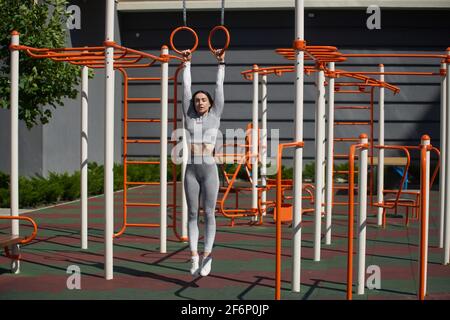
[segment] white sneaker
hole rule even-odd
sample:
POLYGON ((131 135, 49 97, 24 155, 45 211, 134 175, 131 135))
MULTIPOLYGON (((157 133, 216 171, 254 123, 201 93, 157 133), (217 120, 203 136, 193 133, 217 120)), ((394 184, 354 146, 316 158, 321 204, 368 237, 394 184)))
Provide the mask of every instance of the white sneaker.
POLYGON ((208 257, 204 257, 202 260, 202 264, 200 270, 200 275, 204 277, 205 276, 207 276, 210 272, 211 271, 212 259, 209 255, 208 257))
POLYGON ((192 276, 194 276, 198 275, 199 271, 199 257, 198 255, 196 256, 192 256, 191 259, 191 265, 190 272, 192 276))

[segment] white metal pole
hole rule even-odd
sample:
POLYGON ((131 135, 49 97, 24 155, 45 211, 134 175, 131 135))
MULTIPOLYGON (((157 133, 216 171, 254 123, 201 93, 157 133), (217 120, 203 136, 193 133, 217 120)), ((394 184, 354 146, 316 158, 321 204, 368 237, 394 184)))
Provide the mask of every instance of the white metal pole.
POLYGON ((114 42, 114 24, 115 4, 115 0, 107 0, 106 7, 106 37, 105 68, 106 91, 105 94, 105 137, 104 182, 105 204, 105 232, 104 236, 105 246, 105 278, 108 280, 113 279, 113 244, 114 194, 113 190, 114 178, 113 172, 114 160, 114 91, 115 87, 114 66, 114 49, 108 42, 114 42))
MULTIPOLYGON (((430 172, 430 152, 431 151, 427 150, 426 155, 426 167, 424 168, 421 167, 421 170, 425 170, 425 184, 424 188, 425 192, 425 197, 423 205, 425 206, 425 219, 421 220, 421 224, 425 224, 424 229, 425 227, 425 237, 424 242, 425 244, 424 257, 420 257, 425 261, 424 270, 424 295, 426 295, 427 287, 427 273, 428 255, 429 221, 429 194, 430 172)), ((424 135, 421 140, 421 145, 427 146, 430 145, 430 136, 424 135)), ((419 249, 419 257, 420 255, 420 247, 419 249)), ((420 265, 419 263, 419 269, 420 265)), ((419 270, 420 275, 420 269, 419 270)))
POLYGON ((187 242, 188 238, 188 231, 187 227, 188 221, 188 216, 187 203, 184 185, 185 174, 187 165, 188 157, 188 147, 186 133, 184 126, 184 120, 183 123, 183 132, 182 136, 183 142, 183 147, 181 173, 181 183, 182 205, 182 240, 187 242))
MULTIPOLYGON (((18 110, 19 108, 19 50, 11 48, 11 65, 10 78, 11 84, 10 101, 11 131, 11 167, 10 186, 11 190, 10 199, 10 204, 11 216, 19 216, 19 183, 18 185, 19 177, 18 170, 19 166, 18 161, 18 148, 19 126, 18 110)), ((19 45, 19 34, 16 30, 11 33, 11 45, 19 45)), ((19 220, 12 220, 12 235, 19 235, 19 220)))
MULTIPOLYGON (((267 75, 263 73, 261 81, 262 86, 261 90, 262 94, 262 103, 261 126, 261 145, 260 149, 261 157, 261 182, 262 186, 266 186, 267 182, 267 167, 266 169, 267 163, 267 111, 268 113, 267 104, 268 99, 267 94, 267 75)), ((265 210, 266 206, 265 204, 267 197, 266 191, 264 188, 261 194, 262 207, 263 215, 266 214, 265 210)))
MULTIPOLYGON (((334 146, 334 87, 335 81, 334 77, 330 77, 328 85, 328 109, 327 126, 328 130, 327 135, 327 155, 326 157, 327 161, 326 170, 326 225, 325 236, 326 244, 329 245, 331 244, 332 215, 333 187, 333 168, 334 158, 333 154, 334 146)), ((335 63, 331 62, 329 65, 329 70, 333 72, 335 69, 335 63)))
MULTIPOLYGON (((303 154, 303 148, 295 148, 294 161, 294 193, 293 226, 292 279, 292 292, 300 292, 301 266, 301 245, 302 223, 302 186, 303 154)), ((304 51, 296 47, 295 74, 296 72, 295 81, 295 141, 299 142, 303 140, 303 116, 304 82, 304 51)), ((304 0, 295 0, 295 41, 304 41, 304 0)))
POLYGON ((81 249, 88 249, 88 74, 89 70, 87 66, 83 66, 82 69, 81 101, 81 125, 80 158, 81 188, 81 249))
MULTIPOLYGON (((450 264, 450 170, 447 169, 445 172, 445 213, 444 244, 444 264, 450 264)), ((447 51, 446 70, 447 68, 446 79, 446 107, 447 111, 450 109, 450 51, 447 51)), ((450 140, 450 112, 447 112, 446 113, 446 142, 450 140)), ((450 168, 450 157, 446 157, 446 168, 450 168)))
MULTIPOLYGON (((383 198, 384 183, 384 157, 385 149, 379 149, 378 157, 377 196, 377 202, 382 204, 384 197, 383 198)), ((384 124, 385 120, 384 105, 384 87, 380 87, 379 96, 379 138, 378 145, 384 145, 385 141, 385 129, 384 124)), ((378 226, 382 226, 382 220, 383 208, 379 207, 377 209, 377 222, 378 226)), ((384 72, 384 65, 380 63, 380 72, 384 72)), ((384 81, 384 74, 380 74, 380 81, 384 81)))
MULTIPOLYGON (((440 162, 439 193, 440 213, 439 236, 439 248, 443 248, 444 244, 445 208, 445 182, 446 160, 446 129, 447 131, 446 122, 446 112, 447 114, 446 105, 446 76, 442 76, 441 81, 441 94, 440 135, 440 162)), ((442 62, 441 69, 446 73, 446 64, 442 62)))
MULTIPOLYGON (((11 84, 10 99, 11 143, 11 156, 10 195, 10 215, 14 217, 19 216, 19 142, 18 144, 19 136, 19 58, 19 50, 11 48, 11 63, 10 78, 11 84)), ((19 221, 15 219, 11 221, 12 235, 19 236, 19 221)), ((16 30, 11 33, 11 45, 19 45, 19 34, 16 30)), ((20 260, 12 260, 11 270, 15 273, 20 273, 20 260)), ((18 254, 16 246, 13 249, 13 254, 18 254)))
MULTIPOLYGON (((161 63, 161 123, 160 142, 161 140, 160 149, 160 253, 167 253, 167 162, 168 122, 168 61, 166 61, 161 63)), ((168 57, 168 47, 164 45, 161 50, 161 57, 168 57)))
POLYGON ((324 151, 323 146, 325 121, 325 75, 324 71, 321 67, 317 75, 317 98, 316 102, 317 106, 316 113, 316 125, 315 129, 316 133, 316 144, 315 142, 316 150, 315 155, 316 159, 315 166, 315 208, 314 231, 314 261, 320 261, 321 249, 321 225, 322 203, 322 191, 324 184, 323 178, 323 173, 324 151))
MULTIPOLYGON (((360 295, 364 294, 365 285, 366 259, 366 235, 367 213, 367 179, 368 157, 368 148, 362 148, 360 154, 359 175, 359 180, 358 184, 359 190, 359 207, 358 230, 358 286, 357 293, 360 295)), ((360 143, 364 144, 368 143, 367 135, 363 134, 360 137, 360 143)))
POLYGON ((252 127, 251 138, 252 142, 251 149, 252 159, 251 157, 252 169, 252 209, 258 209, 258 192, 257 188, 258 180, 258 157, 257 159, 258 151, 258 114, 259 92, 259 79, 258 66, 254 64, 253 69, 253 94, 252 117, 252 127))

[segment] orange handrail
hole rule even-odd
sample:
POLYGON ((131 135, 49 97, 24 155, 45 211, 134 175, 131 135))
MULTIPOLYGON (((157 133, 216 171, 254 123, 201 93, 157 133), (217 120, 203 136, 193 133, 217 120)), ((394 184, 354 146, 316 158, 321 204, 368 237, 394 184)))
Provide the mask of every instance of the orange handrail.
MULTIPOLYGON (((281 144, 278 145, 277 162, 278 166, 277 171, 276 204, 276 208, 278 215, 281 211, 282 195, 281 184, 282 186, 282 171, 281 166, 283 149, 291 147, 299 148, 304 146, 303 140, 298 142, 293 142, 281 144)), ((281 222, 282 218, 276 218, 276 258, 275 283, 276 281, 275 290, 275 299, 280 301, 281 281, 281 222)))
POLYGON ((31 235, 28 237, 23 238, 19 243, 22 244, 26 244, 30 242, 36 237, 37 233, 37 228, 38 228, 36 223, 32 218, 25 216, 0 216, 0 220, 20 220, 27 221, 31 223, 33 227, 33 231, 31 235))
POLYGON ((407 173, 410 166, 410 154, 408 150, 408 147, 403 146, 389 145, 385 145, 379 146, 381 145, 377 146, 373 146, 375 147, 373 148, 380 149, 401 150, 405 152, 407 161, 405 165, 405 168, 402 176, 400 182, 400 186, 397 192, 397 195, 393 204, 389 205, 383 202, 381 203, 373 203, 374 206, 381 207, 387 209, 387 208, 391 209, 397 206, 402 192, 402 188, 406 179, 407 173))

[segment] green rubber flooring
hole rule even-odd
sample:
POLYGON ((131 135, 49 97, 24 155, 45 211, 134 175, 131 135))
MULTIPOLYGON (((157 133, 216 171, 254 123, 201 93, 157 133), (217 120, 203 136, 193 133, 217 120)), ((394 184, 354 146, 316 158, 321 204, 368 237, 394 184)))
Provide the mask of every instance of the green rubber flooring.
MULTIPOLYGON (((114 240, 114 277, 111 281, 104 278, 104 250, 103 237, 104 215, 104 201, 103 196, 89 199, 89 248, 85 250, 80 249, 80 202, 74 202, 32 212, 27 214, 35 219, 39 227, 36 239, 22 248, 21 273, 10 274, 10 260, 2 254, 0 258, 0 299, 6 300, 13 299, 111 299, 202 300, 206 299, 225 300, 246 300, 273 299, 275 291, 275 225, 270 214, 266 217, 263 225, 251 225, 248 219, 239 219, 232 228, 229 219, 217 214, 217 232, 213 255, 212 273, 208 276, 193 278, 189 273, 189 260, 190 256, 188 244, 179 241, 172 230, 168 229, 167 253, 159 253, 159 228, 128 228, 124 235, 114 240), (67 270, 70 265, 77 265, 81 270, 80 289, 69 290, 67 284, 70 275, 67 270)), ((374 265, 379 267, 381 272, 381 289, 366 289, 364 295, 356 295, 356 271, 357 255, 354 256, 354 300, 417 300, 418 285, 419 221, 412 219, 407 229, 404 224, 404 213, 402 208, 397 217, 390 212, 386 229, 377 227, 374 213, 369 213, 367 232, 367 266, 374 265)), ((302 234, 301 289, 299 293, 291 292, 291 238, 292 230, 289 225, 283 225, 282 286, 281 298, 285 300, 342 300, 346 298, 347 242, 347 215, 345 207, 336 207, 333 217, 332 244, 327 246, 322 238, 321 262, 313 262, 313 216, 305 213, 302 234)), ((438 194, 434 190, 431 194, 427 299, 450 299, 450 266, 443 266, 443 249, 438 248, 439 219, 438 214, 438 194)), ((158 208, 134 208, 129 211, 129 222, 159 223, 158 208)), ((156 187, 140 187, 129 191, 129 202, 159 201, 156 187)), ((115 196, 115 232, 121 228, 123 194, 119 191, 115 196)), ((9 223, 1 223, 0 234, 10 233, 9 223)), ((241 207, 248 205, 250 195, 244 195, 240 202, 241 207)), ((31 231, 25 224, 21 224, 21 235, 31 231)), ((200 222, 199 227, 202 235, 205 226, 200 222)), ((326 222, 322 218, 322 234, 326 222)), ((200 239, 199 250, 203 249, 203 243, 200 239)), ((170 215, 167 223, 173 223, 170 215)), ((357 238, 353 244, 357 250, 357 238)))

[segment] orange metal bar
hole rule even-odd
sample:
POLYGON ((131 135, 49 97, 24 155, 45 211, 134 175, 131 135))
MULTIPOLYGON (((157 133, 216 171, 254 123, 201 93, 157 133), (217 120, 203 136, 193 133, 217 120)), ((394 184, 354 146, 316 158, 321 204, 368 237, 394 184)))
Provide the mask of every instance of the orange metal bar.
POLYGON ((433 58, 444 59, 448 56, 446 55, 432 54, 343 54, 344 57, 393 57, 414 58, 433 58))
POLYGON ((26 244, 30 242, 36 237, 37 233, 37 228, 38 228, 36 223, 32 218, 25 216, 0 216, 0 220, 12 220, 27 221, 31 223, 33 227, 33 231, 31 235, 22 239, 19 243, 23 245, 24 244, 26 244))
POLYGON ((337 71, 336 73, 340 74, 341 73, 357 75, 409 75, 428 76, 441 76, 441 72, 371 72, 367 71, 357 72, 341 72, 337 71))

